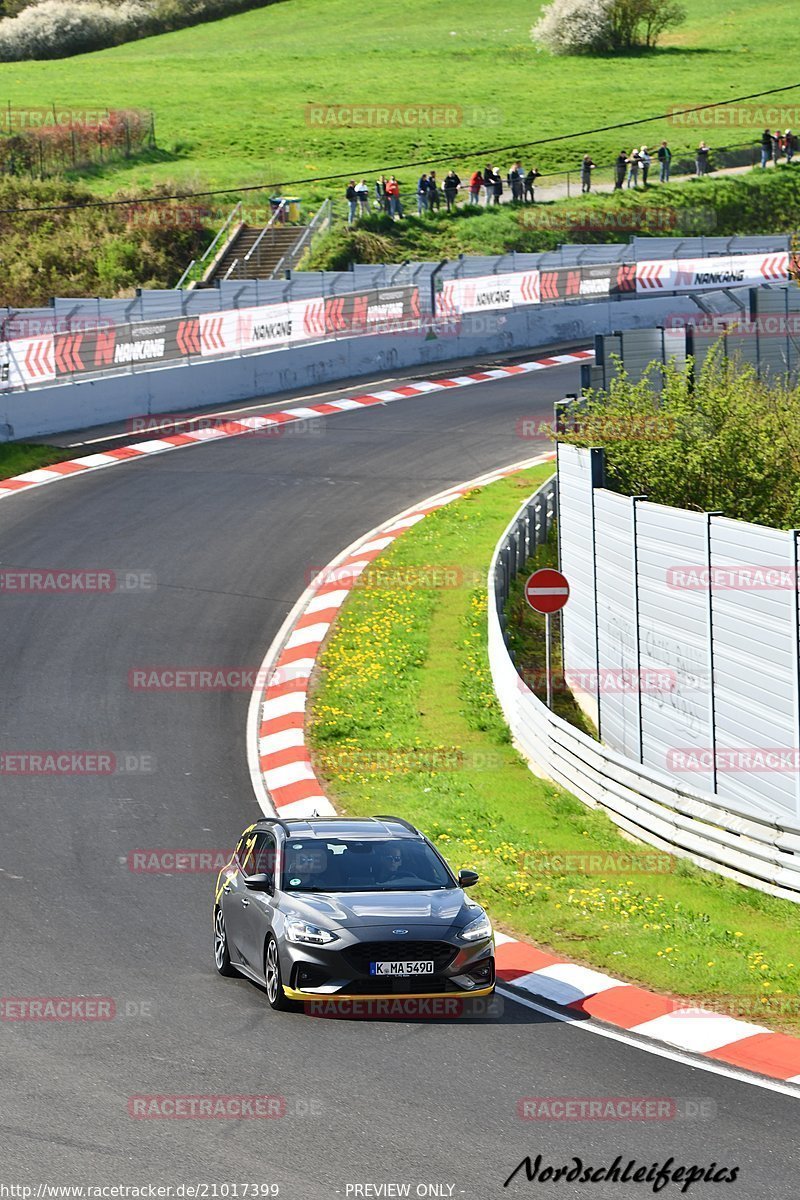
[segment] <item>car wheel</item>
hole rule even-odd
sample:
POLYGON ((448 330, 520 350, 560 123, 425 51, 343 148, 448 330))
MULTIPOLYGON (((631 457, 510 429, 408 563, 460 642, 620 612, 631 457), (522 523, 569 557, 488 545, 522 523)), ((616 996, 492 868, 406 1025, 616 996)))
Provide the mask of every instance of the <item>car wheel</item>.
POLYGON ((265 981, 268 1003, 273 1010, 280 1011, 288 1011, 294 1008, 293 1004, 284 994, 277 943, 272 935, 267 940, 265 951, 265 981))
POLYGON ((223 914, 221 908, 216 908, 214 918, 214 957, 216 969, 220 975, 230 977, 238 974, 231 961, 228 947, 227 936, 223 914))

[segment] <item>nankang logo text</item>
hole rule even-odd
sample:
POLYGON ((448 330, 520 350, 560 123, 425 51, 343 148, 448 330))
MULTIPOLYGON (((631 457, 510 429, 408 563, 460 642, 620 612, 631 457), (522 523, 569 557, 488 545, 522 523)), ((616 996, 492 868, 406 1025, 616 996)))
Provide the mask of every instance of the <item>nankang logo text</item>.
POLYGON ((164 357, 165 339, 161 338, 116 344, 114 355, 114 363, 125 363, 134 361, 153 360, 164 357))

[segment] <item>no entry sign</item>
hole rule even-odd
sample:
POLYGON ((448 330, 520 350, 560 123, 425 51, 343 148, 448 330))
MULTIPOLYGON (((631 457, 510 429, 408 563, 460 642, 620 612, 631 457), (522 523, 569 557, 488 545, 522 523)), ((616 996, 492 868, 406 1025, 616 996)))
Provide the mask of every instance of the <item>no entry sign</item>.
POLYGON ((525 597, 530 606, 539 613, 550 614, 560 610, 567 602, 569 595, 569 585, 565 576, 559 571, 548 568, 543 568, 530 575, 525 584, 525 597))

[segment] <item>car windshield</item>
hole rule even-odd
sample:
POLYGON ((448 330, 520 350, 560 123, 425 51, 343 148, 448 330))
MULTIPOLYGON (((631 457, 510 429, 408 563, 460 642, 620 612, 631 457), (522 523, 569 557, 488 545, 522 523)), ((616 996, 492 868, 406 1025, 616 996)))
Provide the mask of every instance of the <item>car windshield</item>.
POLYGON ((284 849, 283 890, 289 892, 356 892, 423 891, 452 888, 458 886, 432 847, 421 839, 363 840, 331 838, 303 839, 288 839, 284 849))

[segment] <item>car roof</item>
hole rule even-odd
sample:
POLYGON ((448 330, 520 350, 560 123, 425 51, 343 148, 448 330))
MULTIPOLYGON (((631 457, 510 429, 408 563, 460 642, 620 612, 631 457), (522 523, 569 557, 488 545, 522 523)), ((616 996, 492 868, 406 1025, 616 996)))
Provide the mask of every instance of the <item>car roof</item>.
POLYGON ((348 837, 364 839, 409 838, 421 838, 422 834, 412 825, 401 818, 390 816, 378 816, 362 818, 336 817, 282 818, 264 818, 256 823, 258 828, 280 827, 289 838, 301 836, 306 839, 338 837, 348 837))

